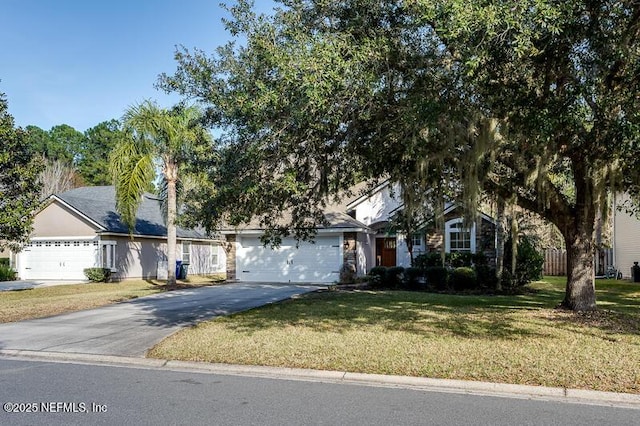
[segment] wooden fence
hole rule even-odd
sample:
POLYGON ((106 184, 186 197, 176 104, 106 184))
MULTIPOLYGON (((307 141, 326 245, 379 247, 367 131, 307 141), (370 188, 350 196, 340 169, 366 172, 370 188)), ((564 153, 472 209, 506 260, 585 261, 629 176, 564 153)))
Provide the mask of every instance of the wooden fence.
MULTIPOLYGON (((543 275, 556 276, 566 275, 566 265, 567 267, 566 258, 567 260, 566 250, 550 249, 546 249, 544 253, 544 258, 543 275)), ((604 275, 609 267, 613 267, 613 249, 597 249, 594 259, 595 274, 600 276, 604 275)))

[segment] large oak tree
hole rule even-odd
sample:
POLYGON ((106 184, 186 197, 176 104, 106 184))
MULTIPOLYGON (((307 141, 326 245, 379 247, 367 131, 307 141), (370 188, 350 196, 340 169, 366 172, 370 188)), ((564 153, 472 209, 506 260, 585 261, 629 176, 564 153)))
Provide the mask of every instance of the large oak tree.
POLYGON ((457 196, 472 205, 481 190, 537 213, 557 225, 565 239, 568 252, 568 279, 563 306, 577 311, 596 308, 593 260, 593 231, 597 211, 606 209, 607 195, 619 190, 636 193, 640 180, 638 167, 640 1, 523 0, 519 1, 401 0, 285 0, 271 16, 254 14, 249 3, 238 2, 226 27, 238 40, 213 52, 177 50, 178 71, 173 75, 162 75, 159 86, 200 100, 207 105, 210 124, 221 129, 220 156, 210 165, 215 185, 203 189, 200 220, 212 228, 220 218, 238 222, 258 214, 266 226, 277 227, 279 212, 291 206, 291 227, 303 230, 318 221, 324 200, 366 177, 386 176, 399 181, 414 194, 457 196))

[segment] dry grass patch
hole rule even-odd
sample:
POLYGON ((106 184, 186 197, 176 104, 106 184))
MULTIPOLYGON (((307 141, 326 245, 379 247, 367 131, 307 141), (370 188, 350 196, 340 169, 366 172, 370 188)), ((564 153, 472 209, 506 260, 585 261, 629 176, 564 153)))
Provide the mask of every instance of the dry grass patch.
POLYGON ((560 279, 535 284, 531 293, 518 296, 462 296, 401 292, 330 292, 311 294, 300 298, 208 322, 178 333, 156 346, 149 355, 153 357, 188 360, 291 367, 474 380, 640 393, 640 331, 639 318, 640 298, 632 284, 616 282, 598 282, 600 299, 607 309, 592 314, 576 314, 552 309, 562 299, 563 283, 560 279))
MULTIPOLYGON (((93 308, 166 291, 166 283, 156 280, 128 280, 117 283, 92 283, 52 286, 23 290, 6 291, 0 292, 0 323, 12 322, 55 315, 70 312, 93 308)), ((220 276, 192 276, 178 282, 178 289, 210 285, 220 282, 220 276)))

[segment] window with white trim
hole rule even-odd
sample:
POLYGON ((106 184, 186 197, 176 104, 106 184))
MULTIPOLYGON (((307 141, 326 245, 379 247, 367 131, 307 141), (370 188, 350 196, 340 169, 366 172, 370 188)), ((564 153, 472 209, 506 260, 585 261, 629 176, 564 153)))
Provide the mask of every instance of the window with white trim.
POLYGON ((445 248, 446 252, 468 252, 475 253, 476 248, 475 233, 475 223, 472 224, 470 228, 464 227, 463 218, 457 218, 446 222, 445 227, 445 248))
POLYGON ((219 246, 216 244, 211 244, 210 247, 210 264, 212 269, 214 270, 218 270, 219 268, 219 246))
POLYGON ((191 246, 191 242, 189 241, 182 241, 182 262, 185 263, 190 263, 191 246))
POLYGON ((115 263, 115 253, 116 241, 100 241, 100 259, 102 268, 106 268, 112 271, 116 272, 115 263))
POLYGON ((412 245, 414 248, 418 248, 422 246, 422 235, 420 234, 413 234, 412 239, 412 245))

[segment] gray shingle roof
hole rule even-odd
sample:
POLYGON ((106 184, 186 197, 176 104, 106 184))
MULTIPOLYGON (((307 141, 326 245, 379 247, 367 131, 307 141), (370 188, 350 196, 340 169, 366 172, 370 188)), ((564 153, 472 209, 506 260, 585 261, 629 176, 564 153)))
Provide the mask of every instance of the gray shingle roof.
MULTIPOLYGON (((371 230, 368 226, 352 217, 347 213, 347 206, 356 199, 362 197, 366 192, 370 190, 371 184, 368 182, 361 182, 350 188, 349 191, 344 191, 335 198, 332 197, 326 200, 327 204, 324 208, 324 217, 326 224, 318 224, 316 229, 348 229, 371 230)), ((244 223, 237 226, 233 226, 227 223, 223 223, 219 226, 222 233, 233 233, 237 231, 255 231, 264 230, 259 217, 255 217, 247 223, 244 223)), ((276 222, 280 225, 286 227, 290 226, 291 220, 291 208, 282 212, 282 217, 276 222)))
MULTIPOLYGON (((115 190, 114 186, 98 186, 94 187, 82 187, 70 190, 56 196, 92 220, 103 226, 108 232, 128 234, 129 230, 116 211, 115 190)), ((153 195, 146 193, 139 208, 133 233, 138 235, 157 236, 167 236, 167 231, 163 217, 160 200, 153 195)), ((203 239, 208 238, 203 231, 191 229, 185 229, 178 227, 177 234, 178 238, 186 238, 203 239)))

